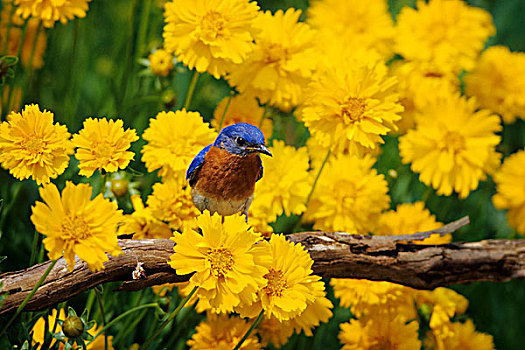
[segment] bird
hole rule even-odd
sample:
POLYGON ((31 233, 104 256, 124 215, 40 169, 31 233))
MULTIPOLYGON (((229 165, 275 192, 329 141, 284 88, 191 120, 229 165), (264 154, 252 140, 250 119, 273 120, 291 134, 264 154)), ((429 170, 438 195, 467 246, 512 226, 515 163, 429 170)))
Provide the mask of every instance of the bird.
POLYGON ((237 123, 224 128, 219 134, 215 141, 201 150, 192 161, 186 173, 186 178, 189 182, 193 202, 200 211, 208 210, 211 214, 217 213, 223 217, 233 215, 240 212, 245 215, 245 220, 248 221, 248 210, 254 196, 255 183, 263 177, 263 166, 259 154, 272 155, 266 146, 263 133, 255 126, 245 123, 237 123))

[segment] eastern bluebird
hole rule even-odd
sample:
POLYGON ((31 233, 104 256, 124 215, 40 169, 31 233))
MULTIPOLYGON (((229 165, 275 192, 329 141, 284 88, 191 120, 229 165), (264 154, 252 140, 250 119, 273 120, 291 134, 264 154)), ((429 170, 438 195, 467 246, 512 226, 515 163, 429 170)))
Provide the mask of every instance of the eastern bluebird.
POLYGON ((253 198, 255 183, 263 176, 263 168, 258 152, 271 156, 270 151, 266 148, 263 134, 257 127, 244 123, 239 123, 227 127, 222 130, 214 143, 201 150, 191 163, 186 175, 192 189, 191 193, 194 204, 201 211, 208 210, 212 213, 216 212, 223 216, 231 215, 241 212, 247 216, 248 210, 253 198))

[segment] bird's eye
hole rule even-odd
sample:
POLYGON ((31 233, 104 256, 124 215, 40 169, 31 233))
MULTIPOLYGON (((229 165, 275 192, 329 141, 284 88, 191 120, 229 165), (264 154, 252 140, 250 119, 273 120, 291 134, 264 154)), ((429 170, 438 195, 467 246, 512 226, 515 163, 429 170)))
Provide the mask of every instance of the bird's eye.
POLYGON ((244 138, 240 137, 235 137, 235 142, 236 142, 238 146, 245 146, 246 144, 246 140, 244 138))

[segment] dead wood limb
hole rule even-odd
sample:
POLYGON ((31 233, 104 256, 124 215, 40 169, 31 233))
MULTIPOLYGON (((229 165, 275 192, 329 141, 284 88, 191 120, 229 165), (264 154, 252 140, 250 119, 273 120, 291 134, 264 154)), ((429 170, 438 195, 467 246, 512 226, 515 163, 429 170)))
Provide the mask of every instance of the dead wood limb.
MULTIPOLYGON (((420 289, 430 289, 440 286, 477 281, 505 281, 525 277, 525 240, 488 240, 470 243, 456 243, 436 246, 420 245, 399 242, 399 236, 380 237, 353 235, 341 233, 305 232, 288 235, 290 240, 303 244, 309 251, 314 263, 313 268, 315 273, 324 277, 355 278, 393 282, 420 289)), ((110 259, 105 265, 105 269, 95 273, 90 271, 85 263, 78 260, 73 271, 69 271, 64 260, 60 259, 43 284, 27 305, 26 310, 38 310, 68 299, 99 284, 114 281, 124 281, 119 290, 138 290, 154 285, 171 282, 180 282, 188 280, 189 276, 180 276, 166 263, 173 252, 173 241, 156 239, 154 240, 119 240, 123 252, 119 257, 110 259), (132 274, 138 262, 143 263, 146 279, 132 280, 132 274)), ((0 275, 1 291, 7 294, 3 304, 0 308, 0 314, 14 310, 26 297, 48 266, 49 261, 20 271, 10 272, 0 275)), ((419 233, 414 236, 400 236, 404 240, 411 238, 421 239, 432 233, 444 234, 458 227, 458 222, 438 232, 419 233)))

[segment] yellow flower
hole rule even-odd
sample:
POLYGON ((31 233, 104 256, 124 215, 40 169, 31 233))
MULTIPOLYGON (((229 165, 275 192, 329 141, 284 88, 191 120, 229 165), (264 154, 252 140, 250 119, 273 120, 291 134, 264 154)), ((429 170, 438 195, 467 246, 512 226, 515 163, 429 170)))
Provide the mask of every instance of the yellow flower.
POLYGON ((451 335, 444 337, 436 337, 437 350, 455 349, 474 350, 490 350, 494 349, 493 339, 491 335, 478 332, 476 332, 472 320, 468 319, 465 323, 457 322, 451 323, 451 335))
POLYGON ((499 162, 499 155, 494 148, 500 141, 500 137, 494 133, 501 130, 499 118, 486 110, 478 110, 474 99, 466 99, 457 94, 452 94, 427 106, 421 113, 417 127, 399 139, 399 148, 403 163, 411 163, 411 169, 415 172, 420 174, 420 180, 428 186, 432 186, 441 195, 450 195, 453 190, 457 192, 460 198, 466 198, 471 191, 477 188, 479 181, 485 179, 485 173, 493 170, 499 162))
POLYGON ((268 318, 264 318, 263 320, 257 328, 257 332, 261 339, 261 343, 265 348, 270 342, 275 348, 280 348, 287 343, 289 339, 293 334, 294 330, 287 321, 281 322, 275 317, 268 318))
POLYGON ((121 235, 133 234, 133 239, 168 239, 172 237, 172 232, 169 226, 153 215, 151 208, 145 207, 140 196, 141 195, 132 195, 131 200, 134 210, 133 214, 125 215, 123 224, 119 227, 118 234, 121 235))
POLYGON ((474 70, 464 77, 466 92, 469 96, 475 96, 482 107, 487 108, 501 115, 505 123, 513 123, 517 116, 525 120, 525 53, 521 52, 511 52, 507 47, 501 46, 494 46, 488 48, 482 55, 474 70))
MULTIPOLYGON (((265 110, 264 108, 260 107, 255 97, 243 94, 232 97, 225 115, 224 110, 228 104, 229 96, 226 97, 219 102, 214 112, 214 118, 211 122, 211 124, 217 131, 221 120, 224 114, 223 128, 236 123, 246 123, 259 126, 262 117, 265 110)), ((262 124, 259 128, 263 133, 266 139, 271 138, 273 130, 273 121, 267 118, 263 120, 262 124)))
MULTIPOLYGON (((382 213, 379 219, 377 227, 374 231, 374 234, 382 236, 389 235, 396 235, 407 234, 438 229, 444 225, 436 221, 435 216, 431 214, 429 210, 424 207, 424 202, 409 203, 397 205, 396 211, 392 210, 382 213)), ((437 234, 421 241, 414 241, 411 243, 420 244, 443 244, 450 243, 452 236, 449 234, 442 236, 437 234)))
MULTIPOLYGON (((227 315, 217 315, 209 313, 206 321, 201 322, 196 328, 196 333, 186 342, 191 350, 232 349, 235 347, 251 326, 251 324, 240 318, 235 316, 231 317, 227 315)), ((244 342, 240 349, 249 350, 254 350, 261 349, 261 345, 253 332, 244 342)))
POLYGON ((501 167, 493 177, 497 187, 497 192, 492 199, 494 204, 497 209, 508 209, 507 218, 510 226, 514 227, 518 233, 525 235, 525 205, 525 166, 525 150, 521 150, 506 158, 501 167))
POLYGON ((319 31, 319 40, 322 44, 334 39, 339 43, 339 48, 345 47, 353 50, 358 49, 373 49, 377 50, 387 57, 393 53, 393 41, 394 25, 391 14, 389 13, 387 2, 383 0, 364 1, 356 0, 317 0, 311 2, 307 14, 307 21, 311 26, 319 31))
POLYGON ((396 51, 409 61, 418 61, 431 62, 442 69, 458 73, 462 70, 469 70, 473 68, 476 60, 487 39, 494 34, 495 30, 490 13, 480 8, 468 6, 464 1, 454 0, 432 0, 428 2, 421 0, 417 0, 417 10, 405 5, 397 17, 396 51))
POLYGON ((143 154, 142 159, 145 163, 147 168, 150 172, 160 168, 159 175, 164 177, 171 176, 184 177, 187 169, 193 158, 206 146, 214 141, 217 136, 216 132, 209 128, 209 123, 204 123, 201 115, 197 112, 188 112, 185 110, 173 111, 158 113, 156 117, 150 120, 150 124, 141 137, 148 142, 142 149, 143 154))
POLYGON ((181 0, 175 0, 165 4, 165 19, 166 23, 163 34, 166 49, 171 52, 190 69, 194 68, 201 73, 206 71, 213 76, 218 79, 230 70, 234 64, 240 64, 253 49, 254 29, 253 22, 257 15, 258 7, 256 3, 245 0, 199 0, 195 1, 181 0))
POLYGON ((0 123, 0 163, 4 168, 8 169, 13 176, 20 180, 32 177, 39 184, 46 183, 64 172, 68 165, 70 155, 73 151, 70 135, 66 127, 53 122, 53 113, 45 110, 41 112, 37 104, 25 105, 24 110, 20 113, 11 112, 8 116, 8 121, 0 123))
POLYGON ((357 320, 353 319, 348 323, 344 323, 340 325, 341 330, 338 337, 343 345, 342 350, 378 349, 401 350, 419 350, 422 344, 418 338, 418 322, 414 321, 407 323, 403 317, 397 317, 393 316, 388 318, 371 318, 367 320, 357 320))
POLYGON ((40 188, 40 194, 44 202, 38 202, 33 206, 31 220, 35 226, 37 231, 46 236, 43 242, 50 258, 54 260, 63 255, 71 272, 75 265, 75 255, 87 263, 89 268, 94 272, 104 268, 103 262, 108 261, 107 253, 113 256, 118 256, 121 251, 117 238, 117 227, 123 220, 121 211, 117 209, 117 204, 106 199, 100 194, 91 201, 92 189, 89 184, 83 184, 75 185, 68 181, 61 195, 53 183, 40 188))
POLYGON ((73 136, 72 142, 77 149, 75 155, 79 162, 80 175, 88 177, 92 176, 95 170, 104 170, 107 172, 114 172, 126 168, 129 163, 134 157, 134 153, 128 150, 133 142, 138 140, 135 130, 131 129, 124 130, 123 125, 123 121, 119 119, 113 120, 88 118, 83 124, 83 129, 73 136))
POLYGON ((202 235, 191 229, 184 228, 182 234, 176 232, 173 239, 176 243, 173 254, 168 263, 180 274, 194 273, 190 280, 192 287, 199 287, 196 294, 199 298, 207 299, 212 307, 222 312, 228 312, 240 303, 241 294, 246 293, 248 298, 254 299, 256 291, 263 287, 266 282, 264 275, 268 273, 268 269, 259 263, 260 259, 266 259, 269 254, 268 249, 261 249, 262 244, 256 244, 260 239, 260 235, 256 234, 250 229, 241 216, 222 217, 216 214, 211 217, 208 211, 196 219, 197 226, 202 230, 202 235))
POLYGON ((153 73, 160 76, 167 76, 174 66, 173 57, 170 53, 163 49, 158 49, 149 55, 148 59, 150 63, 150 68, 153 73))
POLYGON ((313 261, 302 245, 288 242, 284 235, 273 234, 269 241, 271 260, 266 261, 264 265, 268 272, 264 276, 266 286, 258 291, 259 300, 251 304, 243 303, 235 310, 245 317, 254 317, 264 308, 266 317, 274 317, 281 321, 289 320, 300 315, 309 305, 314 303, 319 294, 319 290, 324 291, 324 287, 320 286, 320 277, 311 274, 313 261))
POLYGON ((76 17, 80 18, 84 18, 88 9, 88 2, 91 0, 15 0, 14 4, 18 6, 16 13, 25 19, 30 16, 36 18, 41 19, 44 26, 49 28, 54 26, 55 22, 59 20, 62 24, 66 24, 68 20, 72 20, 76 17))
POLYGON ((399 83, 397 87, 400 94, 400 102, 403 104, 404 110, 401 114, 402 118, 397 123, 399 130, 398 132, 402 134, 415 126, 417 112, 421 111, 426 106, 432 103, 441 96, 447 95, 453 92, 459 92, 459 88, 460 82, 457 75, 448 71, 444 71, 432 64, 427 62, 413 62, 395 61, 390 67, 391 74, 397 77, 399 83))
POLYGON ((362 158, 351 156, 332 156, 326 165, 320 177, 305 214, 306 219, 315 221, 314 229, 328 231, 343 231, 353 234, 366 234, 373 231, 381 212, 389 207, 388 187, 385 178, 372 168, 375 160, 369 156, 362 158))
POLYGON ((235 87, 241 92, 256 96, 263 104, 268 103, 287 111, 296 106, 302 101, 303 88, 308 84, 317 64, 315 43, 315 32, 306 23, 298 22, 301 11, 290 8, 285 12, 278 10, 273 14, 269 11, 259 14, 254 25, 260 31, 255 38, 255 47, 253 52, 242 65, 231 72, 227 78, 230 84, 235 87))
POLYGON ((340 299, 340 305, 344 307, 351 307, 351 313, 360 318, 365 317, 372 317, 378 313, 388 315, 399 315, 408 320, 415 317, 417 314, 414 308, 414 290, 404 286, 388 282, 382 282, 354 279, 338 279, 332 278, 329 283, 333 286, 335 298, 340 299))
MULTIPOLYGON (((36 322, 31 330, 33 334, 32 341, 32 345, 38 345, 36 349, 41 349, 45 339, 46 329, 46 322, 44 317, 42 315, 36 322)), ((57 310, 53 309, 52 313, 47 317, 48 331, 52 332, 56 322, 56 327, 53 333, 58 333, 62 331, 62 326, 57 321, 57 310)), ((85 347, 88 350, 99 350, 104 349, 105 338, 103 333, 85 347)), ((96 326, 87 331, 88 333, 93 336, 99 332, 103 327, 94 325, 96 326)), ((58 316, 58 320, 66 320, 64 309, 60 309, 58 316)), ((107 336, 108 344, 108 349, 113 349, 112 342, 114 336, 107 336)), ((58 350, 62 350, 66 347, 62 342, 58 346, 58 350)), ((48 347, 52 348, 56 341, 55 339, 52 339, 48 347)), ((82 346, 75 344, 72 349, 82 349, 82 346)))
POLYGON ((306 147, 296 149, 295 147, 286 145, 282 140, 275 140, 272 147, 269 148, 274 157, 263 157, 262 162, 264 170, 264 175, 261 180, 257 182, 254 196, 255 200, 250 209, 255 217, 266 217, 268 222, 272 222, 276 220, 278 216, 284 214, 288 216, 295 214, 300 214, 306 209, 305 204, 306 198, 311 188, 312 179, 308 171, 309 167, 309 159, 306 147))
POLYGON ((194 220, 200 213, 193 203, 191 196, 191 189, 187 184, 183 184, 179 181, 174 179, 169 179, 162 183, 157 183, 153 185, 153 193, 148 197, 147 202, 148 208, 153 217, 159 220, 168 222, 171 229, 176 230, 182 229, 186 225, 194 226, 194 220))
POLYGON ((359 56, 350 58, 338 59, 334 58, 332 64, 323 67, 318 74, 318 79, 310 84, 306 93, 304 106, 300 114, 302 120, 308 128, 313 137, 317 138, 320 144, 325 147, 331 147, 340 152, 348 147, 351 154, 361 154, 365 151, 375 150, 379 143, 385 143, 381 137, 396 128, 395 122, 401 118, 399 114, 404 108, 398 103, 398 95, 394 90, 396 82, 396 77, 387 77, 387 69, 384 63, 359 56))

